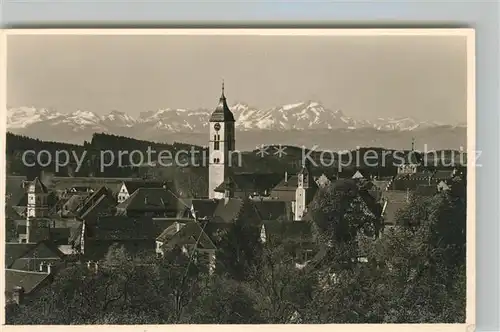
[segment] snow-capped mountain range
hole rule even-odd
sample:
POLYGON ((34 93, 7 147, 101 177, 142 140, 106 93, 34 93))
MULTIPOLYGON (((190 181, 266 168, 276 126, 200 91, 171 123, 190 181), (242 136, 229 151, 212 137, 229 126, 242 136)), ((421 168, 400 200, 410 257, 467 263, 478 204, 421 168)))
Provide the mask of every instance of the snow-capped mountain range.
MULTIPOLYGON (((143 112, 136 118, 119 111, 112 111, 108 114, 100 116, 90 111, 77 110, 71 113, 62 113, 45 109, 38 109, 31 107, 8 108, 7 117, 7 129, 14 132, 21 131, 25 133, 32 129, 41 129, 50 130, 54 129, 74 132, 91 131, 96 132, 123 133, 127 128, 131 130, 146 130, 176 132, 181 133, 186 132, 206 132, 210 115, 213 110, 205 109, 197 109, 193 110, 168 108, 155 111, 143 112)), ((434 122, 422 122, 409 118, 381 118, 374 121, 362 120, 356 120, 346 115, 340 110, 329 110, 316 101, 306 101, 263 110, 241 103, 237 103, 230 106, 236 119, 236 128, 241 131, 264 130, 275 130, 280 131, 318 129, 349 129, 372 128, 379 130, 387 130, 408 131, 442 125, 434 122)))
MULTIPOLYGON (((340 110, 329 110, 316 101, 304 101, 263 110, 243 103, 229 105, 236 119, 238 150, 249 151, 262 144, 281 144, 312 147, 318 145, 327 149, 350 149, 359 146, 379 146, 400 149, 408 148, 411 144, 412 139, 416 139, 418 145, 426 144, 435 149, 458 148, 466 143, 466 127, 462 125, 443 125, 431 122, 422 122, 409 118, 382 118, 372 121, 355 119, 346 115, 340 110)), ((7 131, 43 140, 81 144, 86 140, 91 140, 93 133, 108 133, 143 140, 168 143, 180 142, 206 146, 209 121, 213 109, 164 109, 142 112, 137 118, 120 111, 112 111, 105 115, 98 115, 87 110, 78 110, 71 113, 63 113, 52 110, 29 107, 10 108, 7 113, 7 131)))

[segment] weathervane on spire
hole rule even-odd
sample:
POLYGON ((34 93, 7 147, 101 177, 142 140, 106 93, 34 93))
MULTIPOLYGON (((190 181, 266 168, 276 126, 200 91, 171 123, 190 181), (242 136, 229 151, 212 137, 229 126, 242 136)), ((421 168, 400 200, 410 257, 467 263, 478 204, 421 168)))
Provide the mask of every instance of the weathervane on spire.
POLYGON ((224 97, 224 79, 222 79, 222 97, 224 97))
POLYGON ((414 151, 415 145, 415 139, 413 136, 412 141, 412 146, 411 150, 414 151))

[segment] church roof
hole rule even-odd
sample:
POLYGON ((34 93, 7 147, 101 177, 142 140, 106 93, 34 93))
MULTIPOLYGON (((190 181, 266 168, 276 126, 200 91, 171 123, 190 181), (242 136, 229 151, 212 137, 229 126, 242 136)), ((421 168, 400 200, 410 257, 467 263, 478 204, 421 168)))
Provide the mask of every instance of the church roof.
POLYGON ((220 98, 219 102, 215 110, 212 114, 209 121, 212 122, 235 122, 234 116, 227 104, 225 95, 224 94, 224 83, 222 86, 222 94, 220 98))

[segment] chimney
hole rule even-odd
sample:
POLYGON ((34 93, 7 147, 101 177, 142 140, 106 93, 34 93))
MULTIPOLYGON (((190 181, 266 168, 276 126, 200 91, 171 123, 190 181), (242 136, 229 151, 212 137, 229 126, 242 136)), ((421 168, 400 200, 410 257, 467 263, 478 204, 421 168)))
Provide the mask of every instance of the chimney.
POLYGON ((20 304, 23 300, 24 294, 24 288, 23 288, 19 286, 15 286, 13 289, 13 299, 16 304, 20 304))
POLYGON ((180 228, 180 223, 178 222, 176 222, 176 232, 179 232, 181 227, 180 228))
POLYGON ((288 181, 288 174, 286 170, 285 173, 285 177, 284 182, 287 183, 288 181))
POLYGON ((44 268, 45 262, 41 262, 43 263, 40 263, 39 270, 40 272, 44 272, 44 268))
POLYGON ((47 273, 50 274, 51 272, 52 265, 53 264, 49 263, 47 265, 47 273))
POLYGON ((148 198, 146 195, 144 198, 144 204, 147 205, 148 205, 148 198))

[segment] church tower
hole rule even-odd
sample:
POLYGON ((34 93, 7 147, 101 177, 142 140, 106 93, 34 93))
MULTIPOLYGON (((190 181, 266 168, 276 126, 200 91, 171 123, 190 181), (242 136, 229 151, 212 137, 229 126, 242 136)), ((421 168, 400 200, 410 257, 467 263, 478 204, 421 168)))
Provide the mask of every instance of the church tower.
POLYGON ((47 187, 37 178, 28 184, 27 191, 26 225, 26 242, 31 243, 36 243, 48 239, 48 226, 43 218, 47 218, 49 214, 48 201, 48 197, 49 195, 47 187))
POLYGON ((231 152, 235 150, 235 119, 227 104, 224 92, 224 83, 222 83, 222 93, 218 104, 215 110, 212 114, 209 121, 209 184, 208 188, 209 192, 209 198, 223 198, 224 194, 214 191, 217 187, 224 183, 231 165, 231 152))
POLYGON ((303 218, 307 208, 307 206, 311 201, 315 191, 315 184, 308 166, 306 162, 304 162, 302 167, 297 176, 298 178, 295 201, 295 220, 300 220, 303 218))

